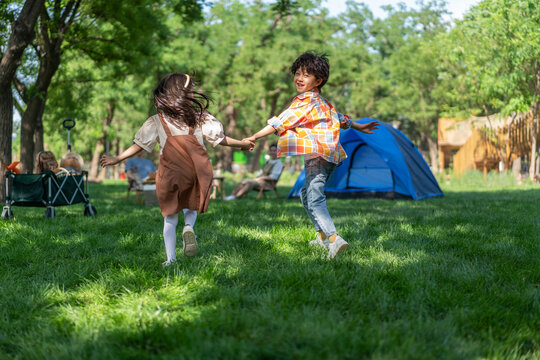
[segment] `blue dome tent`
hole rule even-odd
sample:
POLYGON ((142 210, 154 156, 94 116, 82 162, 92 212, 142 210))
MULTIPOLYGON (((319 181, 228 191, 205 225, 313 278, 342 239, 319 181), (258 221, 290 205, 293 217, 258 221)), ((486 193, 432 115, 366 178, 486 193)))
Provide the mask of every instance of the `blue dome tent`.
MULTIPOLYGON (((326 185, 325 190, 328 197, 350 198, 356 197, 410 198, 417 200, 428 197, 442 196, 443 194, 436 180, 420 152, 404 134, 387 123, 381 122, 379 128, 372 134, 365 134, 352 129, 341 131, 340 142, 348 156, 341 165, 336 168, 326 185)), ((298 197, 305 181, 304 171, 303 170, 289 194, 289 198, 298 197)), ((374 120, 367 118, 355 121, 359 123, 366 123, 374 120)))

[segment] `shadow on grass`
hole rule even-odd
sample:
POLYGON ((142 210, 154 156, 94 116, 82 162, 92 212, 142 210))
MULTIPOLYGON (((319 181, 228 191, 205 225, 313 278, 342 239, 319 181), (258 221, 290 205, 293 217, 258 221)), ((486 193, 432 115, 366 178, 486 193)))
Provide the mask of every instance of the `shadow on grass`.
POLYGON ((4 337, 0 337, 0 352, 15 357, 149 358, 170 356, 198 358, 343 358, 373 357, 424 358, 470 358, 494 355, 533 354, 538 351, 537 331, 538 327, 538 237, 538 192, 517 195, 513 192, 489 193, 449 193, 445 198, 418 202, 377 200, 328 200, 330 211, 341 234, 352 243, 348 252, 334 261, 326 261, 324 252, 306 246, 312 235, 311 226, 298 199, 214 201, 208 213, 200 216, 196 228, 202 252, 194 259, 179 257, 179 266, 163 271, 159 265, 164 253, 161 235, 162 219, 158 209, 123 203, 123 188, 97 195, 98 218, 78 218, 69 213, 50 222, 31 212, 7 226, 1 225, 6 236, 0 243, 2 263, 2 312, 4 337))

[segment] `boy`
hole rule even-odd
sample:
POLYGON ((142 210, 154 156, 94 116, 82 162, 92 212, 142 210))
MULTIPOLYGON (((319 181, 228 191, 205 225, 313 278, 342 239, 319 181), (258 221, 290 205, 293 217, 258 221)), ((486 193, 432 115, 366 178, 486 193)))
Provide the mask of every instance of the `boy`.
POLYGON ((348 243, 338 235, 336 229, 327 209, 324 188, 327 181, 335 167, 345 159, 346 155, 339 142, 340 128, 351 128, 369 134, 378 127, 379 123, 375 121, 365 124, 353 123, 350 117, 337 112, 330 103, 319 95, 320 90, 329 79, 329 63, 326 55, 318 55, 312 52, 305 52, 296 59, 290 70, 294 77, 294 84, 299 95, 294 98, 290 106, 278 116, 267 120, 267 126, 245 140, 253 141, 277 132, 280 137, 278 143, 278 157, 282 155, 304 155, 305 161, 305 184, 301 192, 301 201, 309 217, 317 232, 316 238, 309 244, 323 247, 328 250, 328 259, 333 258, 347 249, 348 243))

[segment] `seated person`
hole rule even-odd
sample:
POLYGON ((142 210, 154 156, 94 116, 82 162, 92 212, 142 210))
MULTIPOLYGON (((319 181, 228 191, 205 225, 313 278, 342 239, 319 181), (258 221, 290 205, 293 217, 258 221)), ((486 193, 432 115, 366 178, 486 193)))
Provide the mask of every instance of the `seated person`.
POLYGON ((225 200, 233 200, 245 195, 252 190, 260 190, 261 186, 265 186, 265 181, 270 180, 277 181, 279 178, 283 169, 283 164, 277 157, 277 144, 271 144, 268 151, 270 159, 266 162, 261 171, 255 179, 244 179, 241 183, 236 186, 231 195, 226 197, 225 200))
POLYGON ((150 179, 155 177, 156 169, 154 165, 150 160, 143 157, 143 152, 141 151, 135 156, 128 159, 125 164, 125 170, 128 181, 133 184, 136 190, 142 191, 143 187, 143 182, 150 179))
POLYGON ((80 174, 82 171, 82 169, 84 162, 82 158, 79 154, 72 152, 67 152, 62 158, 60 163, 60 167, 64 169, 68 172, 72 174, 80 174))
POLYGON ((49 170, 57 174, 63 171, 64 169, 58 167, 58 163, 53 153, 49 151, 41 151, 37 154, 35 164, 34 173, 41 173, 47 170, 49 170))

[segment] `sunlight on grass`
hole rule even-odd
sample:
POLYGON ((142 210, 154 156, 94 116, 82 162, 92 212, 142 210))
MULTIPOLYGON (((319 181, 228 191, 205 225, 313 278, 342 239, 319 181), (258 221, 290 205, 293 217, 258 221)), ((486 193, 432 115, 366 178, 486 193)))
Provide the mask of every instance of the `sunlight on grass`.
POLYGON ((315 233, 299 200, 278 199, 256 200, 252 197, 229 202, 213 199, 208 212, 199 216, 196 226, 200 253, 194 258, 183 257, 180 231, 178 235, 178 265, 162 269, 165 252, 161 234, 163 220, 157 207, 148 208, 125 199, 125 185, 119 181, 90 187, 99 216, 92 218, 83 217, 79 208, 64 207, 52 221, 43 218, 43 209, 17 208, 15 220, 0 223, 0 305, 0 352, 10 358, 189 358, 193 353, 203 358, 347 358, 351 354, 365 354, 368 358, 447 358, 533 358, 538 354, 540 321, 539 219, 540 187, 517 188, 512 185, 495 190, 460 187, 450 188, 445 197, 418 201, 390 201, 379 199, 328 199, 328 205, 339 232, 350 244, 347 252, 330 261, 325 250, 308 246, 315 233))
POLYGON ((376 249, 378 250, 373 251, 373 257, 370 259, 374 262, 386 265, 392 267, 409 267, 414 264, 429 260, 429 256, 425 252, 421 250, 410 250, 407 254, 403 255, 398 255, 391 251, 387 251, 380 249, 376 249))

